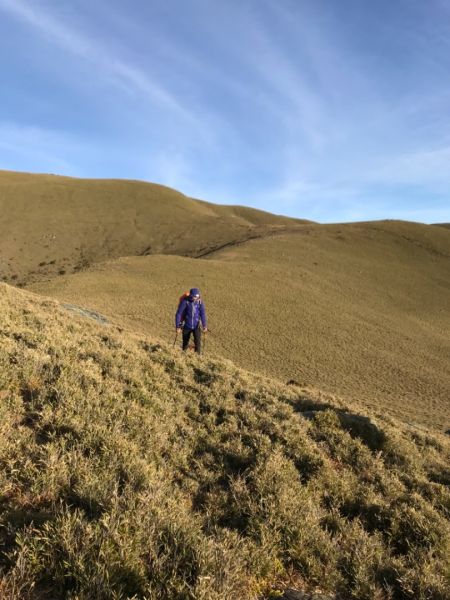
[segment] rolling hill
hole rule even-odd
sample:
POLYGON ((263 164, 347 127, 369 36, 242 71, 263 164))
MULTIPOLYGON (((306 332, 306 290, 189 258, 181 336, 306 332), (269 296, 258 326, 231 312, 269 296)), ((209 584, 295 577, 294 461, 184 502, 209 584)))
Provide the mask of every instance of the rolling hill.
POLYGON ((294 233, 280 234, 229 246, 202 259, 173 256, 126 257, 96 265, 86 271, 31 286, 36 291, 97 310, 124 327, 169 341, 173 340, 173 321, 177 300, 182 291, 195 285, 201 287, 208 311, 211 334, 207 339, 207 352, 229 358, 246 368, 286 381, 291 380, 315 386, 353 401, 364 402, 370 410, 389 413, 407 422, 446 430, 450 425, 450 232, 443 228, 405 222, 387 222, 334 225, 303 225, 294 233))
POLYGON ((0 265, 4 281, 103 313, 118 326, 173 341, 173 316, 180 293, 196 284, 202 289, 209 313, 211 334, 207 340, 207 352, 233 360, 245 368, 287 381, 317 386, 351 401, 360 401, 374 411, 387 412, 407 422, 445 430, 450 428, 450 229, 443 227, 396 221, 325 225, 281 217, 239 206, 220 206, 189 198, 169 188, 141 182, 113 180, 84 180, 48 175, 0 172, 0 265))
POLYGON ((294 598, 293 592, 322 591, 320 598, 353 598, 361 600, 444 600, 450 596, 449 566, 450 546, 449 437, 423 432, 318 391, 272 380, 242 370, 229 361, 182 354, 150 337, 122 332, 117 326, 84 318, 54 301, 0 283, 0 524, 0 595, 3 600, 145 600, 261 600, 294 598))
POLYGON ((0 171, 0 279, 21 286, 34 281, 80 270, 98 261, 127 255, 171 254, 197 257, 225 244, 263 235, 268 232, 297 227, 303 222, 240 206, 221 206, 188 198, 182 194, 164 186, 136 181, 78 179, 52 175, 40 175, 0 171))

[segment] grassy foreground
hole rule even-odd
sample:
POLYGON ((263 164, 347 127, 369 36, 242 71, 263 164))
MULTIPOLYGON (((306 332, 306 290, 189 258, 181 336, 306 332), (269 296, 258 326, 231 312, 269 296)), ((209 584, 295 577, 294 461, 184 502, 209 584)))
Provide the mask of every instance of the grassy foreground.
POLYGON ((391 420, 361 415, 356 405, 346 406, 333 397, 296 386, 287 386, 240 370, 230 362, 182 355, 166 346, 125 333, 112 325, 100 325, 67 312, 54 300, 44 299, 2 284, 0 288, 0 465, 0 598, 5 599, 104 599, 237 600, 279 597, 285 587, 305 588, 314 584, 341 597, 365 600, 448 600, 450 596, 450 502, 449 439, 417 431, 391 420))

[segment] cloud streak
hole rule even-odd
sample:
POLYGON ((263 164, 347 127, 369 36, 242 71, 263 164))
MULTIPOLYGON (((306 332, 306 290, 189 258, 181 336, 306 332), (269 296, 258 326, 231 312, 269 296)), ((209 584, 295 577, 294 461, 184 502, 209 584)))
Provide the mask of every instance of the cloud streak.
POLYGON ((198 117, 184 106, 171 92, 141 69, 124 61, 106 48, 100 43, 68 26, 54 15, 46 11, 41 4, 37 8, 22 0, 0 0, 0 8, 4 11, 26 23, 39 33, 63 49, 97 66, 96 74, 119 86, 126 91, 130 90, 145 94, 149 100, 155 103, 161 108, 193 125, 198 124, 198 117))
POLYGON ((433 196, 437 202, 450 188, 449 94, 441 78, 448 64, 441 35, 447 12, 434 0, 425 14, 423 7, 410 7, 405 21, 402 7, 383 0, 363 12, 355 0, 308 2, 293 0, 230 0, 224 3, 201 0, 173 0, 163 4, 134 0, 131 10, 117 0, 55 4, 45 0, 0 0, 0 12, 9 17, 4 34, 18 35, 25 51, 12 57, 7 91, 16 83, 22 57, 33 51, 34 64, 23 69, 23 80, 35 65, 36 102, 26 100, 31 84, 23 83, 23 94, 11 95, 9 113, 3 118, 22 125, 15 136, 9 131, 8 143, 29 135, 28 122, 74 134, 66 140, 75 150, 71 152, 38 136, 49 160, 59 156, 86 175, 144 178, 172 185, 189 194, 206 199, 237 202, 320 220, 335 220, 338 213, 347 219, 364 213, 363 203, 375 203, 380 192, 391 200, 399 193, 398 212, 402 214, 410 190, 417 201, 433 196), (52 61, 48 48, 61 50, 63 60, 52 61), (417 49, 415 41, 429 34, 430 43, 417 49), (15 113, 14 102, 21 104, 15 113))

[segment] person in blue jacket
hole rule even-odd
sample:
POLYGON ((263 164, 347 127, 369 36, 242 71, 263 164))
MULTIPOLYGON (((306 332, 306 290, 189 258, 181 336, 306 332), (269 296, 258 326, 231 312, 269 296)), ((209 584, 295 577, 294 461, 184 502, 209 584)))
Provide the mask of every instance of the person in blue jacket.
POLYGON ((175 325, 177 333, 182 331, 182 348, 185 352, 188 347, 191 334, 193 334, 195 346, 195 352, 201 353, 201 339, 202 331, 207 332, 207 323, 205 307, 198 288, 192 288, 187 296, 180 302, 175 318, 175 325))

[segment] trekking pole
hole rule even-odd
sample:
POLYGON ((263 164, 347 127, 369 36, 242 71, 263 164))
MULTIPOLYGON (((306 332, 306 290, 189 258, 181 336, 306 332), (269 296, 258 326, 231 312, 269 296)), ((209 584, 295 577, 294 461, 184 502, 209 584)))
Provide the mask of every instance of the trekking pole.
POLYGON ((176 332, 175 338, 173 343, 173 347, 174 349, 177 341, 178 335, 178 329, 176 332))

